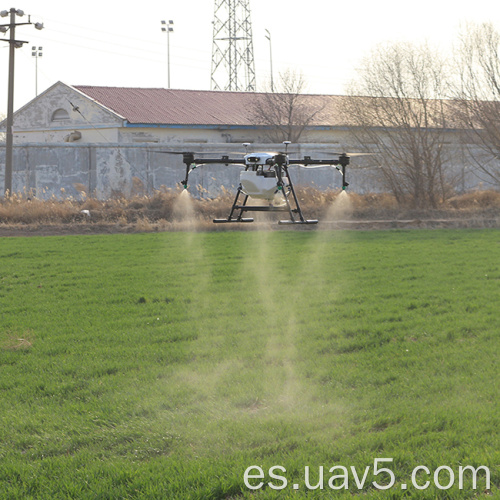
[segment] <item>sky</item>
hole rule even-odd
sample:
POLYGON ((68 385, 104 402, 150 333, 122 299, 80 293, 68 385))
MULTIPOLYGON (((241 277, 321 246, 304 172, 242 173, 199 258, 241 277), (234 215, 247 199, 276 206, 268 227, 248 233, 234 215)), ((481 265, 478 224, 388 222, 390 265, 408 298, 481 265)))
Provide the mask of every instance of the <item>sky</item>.
MULTIPOLYGON (((20 22, 43 22, 45 27, 41 32, 29 25, 16 28, 16 39, 29 41, 15 52, 15 109, 20 108, 36 96, 36 85, 39 94, 58 81, 73 85, 141 87, 168 87, 167 35, 161 31, 161 20, 174 20, 174 31, 170 35, 170 88, 210 90, 214 5, 214 0, 194 0, 125 2, 88 0, 76 3, 59 0, 18 0, 17 4, 0 0, 0 10, 22 9, 26 16, 16 18, 20 22), (35 59, 32 55, 32 46, 43 47, 42 57, 35 59)), ((273 74, 275 82, 279 74, 289 70, 302 74, 306 82, 308 93, 343 94, 364 59, 377 44, 397 42, 429 43, 446 52, 457 39, 460 28, 466 22, 492 22, 500 30, 500 4, 489 0, 421 0, 417 2, 402 2, 398 0, 351 0, 340 2, 324 0, 249 0, 251 15, 257 90, 263 90, 270 81, 270 48, 272 52, 273 74), (271 47, 265 35, 266 28, 271 34, 271 47)), ((9 54, 7 35, 0 35, 0 116, 7 113, 9 54)), ((0 24, 8 23, 9 17, 0 18, 0 24)))

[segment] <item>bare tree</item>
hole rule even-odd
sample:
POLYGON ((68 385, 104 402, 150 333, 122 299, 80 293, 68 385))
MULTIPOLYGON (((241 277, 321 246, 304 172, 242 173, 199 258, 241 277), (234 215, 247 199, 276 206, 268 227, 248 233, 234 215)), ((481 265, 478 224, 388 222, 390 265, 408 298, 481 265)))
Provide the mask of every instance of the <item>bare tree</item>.
MULTIPOLYGON (((0 143, 3 142, 5 142, 5 131, 4 133, 0 127, 0 143)), ((0 123, 2 123, 5 119, 6 117, 4 115, 0 114, 0 123)), ((5 127, 5 124, 4 125, 5 127)))
POLYGON ((353 125, 351 130, 359 146, 376 154, 385 187, 391 191, 400 203, 408 203, 417 208, 434 207, 448 196, 450 180, 447 175, 447 151, 445 145, 446 134, 449 118, 449 108, 443 100, 447 89, 445 64, 438 55, 427 46, 415 46, 410 43, 378 46, 365 61, 360 70, 360 77, 349 89, 350 97, 345 97, 343 110, 347 121, 353 125))
POLYGON ((310 96, 303 94, 307 83, 302 75, 288 70, 279 74, 279 79, 277 87, 277 92, 273 92, 268 89, 265 93, 256 94, 252 111, 252 118, 267 129, 266 138, 269 142, 278 143, 284 141, 298 142, 305 130, 313 121, 317 114, 321 112, 324 107, 318 107, 317 100, 313 101, 310 96))
POLYGON ((491 23, 466 25, 460 37, 457 53, 458 71, 460 77, 455 91, 457 107, 457 115, 467 136, 464 140, 471 158, 484 179, 500 185, 500 114, 500 34, 491 23))

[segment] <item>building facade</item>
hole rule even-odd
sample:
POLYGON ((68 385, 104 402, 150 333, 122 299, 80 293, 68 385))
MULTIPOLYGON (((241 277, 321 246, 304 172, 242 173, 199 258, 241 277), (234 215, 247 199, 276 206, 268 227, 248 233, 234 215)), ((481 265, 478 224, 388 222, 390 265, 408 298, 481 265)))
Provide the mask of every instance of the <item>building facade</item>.
MULTIPOLYGON (((266 126, 262 124, 256 116, 257 101, 264 98, 265 94, 250 92, 233 92, 111 87, 73 86, 58 82, 17 111, 14 116, 14 142, 19 143, 58 143, 62 142, 135 144, 140 143, 159 143, 163 144, 268 142, 266 126)), ((346 128, 338 118, 341 96, 310 95, 309 99, 311 108, 323 110, 301 134, 301 142, 328 143, 341 143, 346 137, 346 128)))
MULTIPOLYGON (((175 187, 182 180, 184 167, 180 155, 164 153, 184 152, 202 152, 214 155, 244 153, 243 143, 250 143, 253 151, 283 150, 282 143, 269 143, 269 127, 255 111, 267 96, 260 93, 82 86, 72 86, 58 82, 14 113, 14 140, 13 191, 31 193, 41 198, 69 196, 78 196, 81 191, 104 198, 116 195, 129 195, 138 189, 150 193, 157 189, 175 187)), ((316 111, 300 136, 300 142, 289 147, 297 159, 307 155, 316 158, 332 157, 332 152, 356 152, 355 141, 351 135, 352 125, 342 112, 342 96, 306 95, 308 109, 316 111)), ((239 184, 239 168, 221 165, 210 165, 197 170, 190 178, 195 188, 210 196, 218 194, 223 188, 232 189, 239 184)), ((460 191, 476 188, 479 182, 464 156, 459 131, 449 129, 445 146, 452 152, 454 175, 460 177, 460 191)), ((383 190, 374 160, 367 158, 355 158, 350 172, 350 188, 361 193, 383 190)), ((310 170, 294 167, 294 183, 326 189, 339 188, 340 179, 335 170, 327 167, 310 170)), ((4 184, 5 147, 0 144, 0 187, 4 184)))

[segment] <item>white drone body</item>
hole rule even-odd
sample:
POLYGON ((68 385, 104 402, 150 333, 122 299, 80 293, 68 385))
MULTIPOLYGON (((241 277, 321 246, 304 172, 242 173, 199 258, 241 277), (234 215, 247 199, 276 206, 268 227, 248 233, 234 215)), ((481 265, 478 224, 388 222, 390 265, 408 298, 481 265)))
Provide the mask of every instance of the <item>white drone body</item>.
MULTIPOLYGON (((275 205, 281 205, 284 201, 283 197, 278 189, 276 172, 274 168, 275 162, 273 154, 267 153, 252 153, 244 156, 244 161, 247 168, 240 172, 240 179, 241 189, 244 194, 250 196, 251 198, 265 200, 275 205)), ((284 176, 285 188, 287 178, 284 176)))

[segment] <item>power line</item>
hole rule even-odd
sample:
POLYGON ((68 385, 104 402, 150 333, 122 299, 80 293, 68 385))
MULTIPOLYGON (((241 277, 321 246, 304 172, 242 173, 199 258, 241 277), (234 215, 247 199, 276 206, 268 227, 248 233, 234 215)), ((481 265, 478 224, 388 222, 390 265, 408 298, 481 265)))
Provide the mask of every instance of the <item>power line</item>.
MULTIPOLYGON (((118 41, 119 42, 110 41, 110 37, 112 37, 128 41, 135 41, 143 43, 147 48, 147 52, 164 55, 164 52, 157 50, 151 48, 152 43, 151 39, 140 38, 125 36, 105 31, 93 29, 89 29, 85 26, 81 26, 74 24, 68 24, 64 23, 63 27, 72 26, 86 32, 91 31, 105 35, 105 37, 101 38, 78 34, 74 32, 68 32, 60 29, 48 28, 45 30, 48 32, 60 33, 66 36, 75 37, 84 39, 107 45, 114 45, 133 50, 145 50, 140 48, 136 45, 131 45, 118 41)), ((188 47, 174 43, 171 44, 173 48, 186 50, 199 53, 208 54, 208 50, 190 46, 188 47)), ((62 24, 61 22, 55 21, 56 24, 62 24)))
MULTIPOLYGON (((74 43, 69 42, 65 42, 65 46, 69 46, 81 48, 87 50, 114 55, 119 55, 119 56, 132 58, 160 63, 164 63, 164 59, 147 57, 144 56, 144 52, 141 52, 141 54, 134 55, 127 52, 122 52, 111 50, 103 49, 102 46, 98 47, 93 47, 89 45, 85 45, 74 43)), ((40 36, 39 38, 44 41, 48 41, 56 43, 60 43, 60 40, 40 36)), ((177 63, 176 66, 195 68, 199 68, 200 66, 189 65, 181 63, 177 63)), ((198 59, 186 57, 183 57, 184 62, 186 60, 197 62, 198 59)), ((148 51, 154 53, 152 54, 164 55, 163 53, 155 51, 148 51)), ((142 49, 136 49, 139 51, 142 49)))

